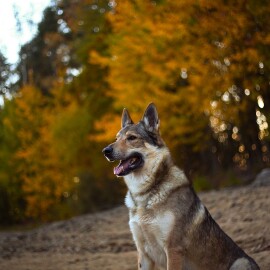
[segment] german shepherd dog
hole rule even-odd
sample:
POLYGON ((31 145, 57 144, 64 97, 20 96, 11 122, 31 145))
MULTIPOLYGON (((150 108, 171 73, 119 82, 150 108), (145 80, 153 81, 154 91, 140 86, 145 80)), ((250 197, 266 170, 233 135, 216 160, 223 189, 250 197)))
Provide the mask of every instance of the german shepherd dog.
POLYGON ((159 133, 159 117, 155 106, 152 102, 147 108, 142 118, 138 123, 134 124, 127 110, 123 109, 122 120, 122 129, 118 132, 116 141, 103 149, 104 156, 110 161, 120 161, 119 165, 114 168, 114 175, 123 177, 128 188, 125 203, 129 210, 129 224, 138 252, 138 270, 145 270, 163 269, 172 270, 255 270, 260 269, 255 261, 250 257, 219 227, 195 193, 184 172, 173 163, 170 153, 159 133))

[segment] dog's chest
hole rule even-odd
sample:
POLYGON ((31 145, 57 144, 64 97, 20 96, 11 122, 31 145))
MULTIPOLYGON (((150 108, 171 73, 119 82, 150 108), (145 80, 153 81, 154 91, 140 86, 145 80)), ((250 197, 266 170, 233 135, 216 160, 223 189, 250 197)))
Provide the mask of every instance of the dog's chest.
POLYGON ((152 211, 138 208, 136 211, 130 213, 130 219, 129 224, 135 241, 138 248, 149 255, 151 258, 159 264, 162 265, 166 264, 166 253, 167 245, 169 238, 174 226, 175 217, 171 211, 167 211, 158 213, 152 211))

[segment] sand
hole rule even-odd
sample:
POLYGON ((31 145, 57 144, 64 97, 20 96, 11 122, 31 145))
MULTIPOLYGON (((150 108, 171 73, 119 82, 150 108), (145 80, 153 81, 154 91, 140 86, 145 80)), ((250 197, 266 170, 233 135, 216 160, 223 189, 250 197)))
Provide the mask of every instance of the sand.
MULTIPOLYGON (((124 205, 111 210, 72 218, 66 221, 54 222, 26 232, 0 232, 0 270, 6 270, 83 270, 133 270, 137 269, 137 253, 128 226, 128 212, 124 205)), ((270 186, 250 186, 245 187, 225 189, 218 191, 212 191, 198 194, 214 218, 226 233, 235 241, 251 256, 256 260, 262 270, 270 270, 270 186)))

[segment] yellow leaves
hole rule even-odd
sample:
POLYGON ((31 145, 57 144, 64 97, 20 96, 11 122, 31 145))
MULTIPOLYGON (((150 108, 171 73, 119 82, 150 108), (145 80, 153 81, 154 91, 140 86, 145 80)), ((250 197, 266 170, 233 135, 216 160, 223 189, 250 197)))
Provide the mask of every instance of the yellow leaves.
POLYGON ((3 121, 4 126, 5 126, 9 129, 13 129, 13 126, 11 120, 8 118, 4 118, 3 121))
POLYGON ((97 64, 101 66, 102 67, 107 67, 109 63, 110 59, 106 58, 108 57, 103 57, 96 51, 95 50, 91 50, 89 54, 89 62, 92 64, 97 64))
POLYGON ((30 195, 26 197, 26 202, 29 207, 26 210, 26 216, 31 217, 39 217, 39 221, 41 221, 43 222, 48 220, 49 216, 48 209, 54 205, 55 201, 51 199, 46 198, 46 199, 42 197, 38 197, 33 195, 30 195))
MULTIPOLYGON (((270 42, 270 36, 261 23, 267 20, 260 15, 269 15, 253 1, 253 5, 259 9, 258 14, 243 1, 235 3, 230 2, 201 0, 165 1, 126 0, 118 1, 115 9, 108 13, 107 17, 109 27, 102 33, 102 28, 107 22, 99 17, 102 4, 108 9, 107 2, 99 2, 99 10, 89 12, 97 17, 88 17, 89 11, 85 7, 93 4, 90 0, 84 0, 65 6, 63 14, 75 36, 83 35, 82 39, 70 40, 71 46, 65 43, 58 50, 59 61, 72 50, 78 50, 77 60, 82 69, 80 75, 70 78, 69 82, 65 81, 67 65, 56 67, 57 78, 52 81, 50 76, 42 80, 42 85, 49 89, 50 97, 43 96, 39 90, 30 85, 24 86, 14 98, 15 108, 13 117, 3 119, 3 126, 17 137, 19 146, 11 162, 15 159, 18 164, 16 173, 22 180, 27 203, 27 214, 33 217, 46 217, 46 211, 60 200, 67 198, 74 188, 73 177, 87 170, 87 179, 98 178, 97 184, 93 182, 94 187, 101 189, 104 184, 99 177, 108 178, 106 162, 102 163, 101 142, 111 142, 120 128, 121 113, 124 106, 129 110, 134 121, 140 120, 147 104, 153 102, 157 105, 161 121, 161 130, 166 142, 177 149, 186 149, 190 152, 202 151, 207 142, 212 143, 207 136, 215 134, 216 129, 211 126, 211 119, 218 119, 217 125, 218 129, 227 121, 240 123, 239 112, 247 112, 252 100, 257 102, 258 90, 263 97, 268 84, 266 77, 269 61, 266 56, 270 42), (96 25, 100 26, 99 33, 91 33, 96 25), (242 91, 249 87, 249 96, 242 91)), ((60 42, 58 34, 46 34, 45 41, 48 48, 60 42)))
POLYGON ((89 140, 95 140, 99 142, 110 141, 114 140, 116 134, 120 128, 121 124, 121 119, 119 115, 120 114, 116 115, 105 115, 103 118, 96 122, 95 127, 96 132, 97 130, 97 134, 93 134, 89 135, 89 140))
POLYGON ((255 48, 245 48, 245 50, 240 51, 234 54, 233 58, 231 58, 237 62, 241 62, 244 59, 246 59, 251 62, 256 63, 258 63, 260 58, 259 59, 259 54, 257 49, 255 48))
POLYGON ((22 88, 14 98, 14 114, 12 118, 6 118, 4 121, 5 125, 13 130, 16 134, 19 146, 13 156, 13 160, 17 165, 15 174, 19 176, 21 183, 22 189, 26 203, 26 216, 46 220, 51 218, 49 209, 58 203, 62 199, 64 190, 70 192, 74 185, 70 177, 70 181, 66 178, 62 164, 56 152, 54 152, 52 145, 52 138, 50 128, 53 115, 49 107, 44 106, 48 101, 46 97, 41 94, 41 91, 31 86, 27 85, 22 88))
POLYGON ((270 45, 270 33, 269 33, 265 36, 261 36, 259 37, 261 42, 264 42, 268 45, 270 45))
POLYGON ((179 66, 179 62, 172 58, 173 59, 169 59, 165 64, 165 67, 163 67, 167 70, 171 70, 172 71, 176 70, 180 70, 179 66))
MULTIPOLYGON (((118 3, 115 13, 111 13, 108 17, 113 29, 111 37, 110 52, 111 57, 107 60, 92 53, 94 59, 102 65, 106 65, 109 69, 108 81, 111 88, 109 95, 114 98, 114 106, 118 114, 120 106, 130 108, 141 113, 148 102, 153 101, 157 103, 161 115, 168 119, 162 126, 169 130, 166 136, 177 139, 179 144, 181 140, 195 144, 200 143, 207 125, 207 115, 211 111, 210 102, 221 97, 236 80, 246 82, 240 78, 245 74, 258 72, 258 64, 260 60, 260 51, 254 45, 256 41, 267 43, 267 37, 263 40, 259 32, 253 34, 252 29, 254 23, 251 18, 244 3, 232 4, 225 5, 222 1, 168 1, 154 4, 144 1, 131 1, 125 0, 118 3), (191 133, 195 134, 194 139, 187 140, 191 133), (247 37, 252 33, 254 39, 247 37), (175 115, 175 120, 172 119, 171 114, 175 115), (201 118, 205 119, 200 122, 201 118)), ((106 140, 113 137, 120 123, 117 117, 106 116, 96 123, 96 128, 102 132, 97 136, 106 140)))

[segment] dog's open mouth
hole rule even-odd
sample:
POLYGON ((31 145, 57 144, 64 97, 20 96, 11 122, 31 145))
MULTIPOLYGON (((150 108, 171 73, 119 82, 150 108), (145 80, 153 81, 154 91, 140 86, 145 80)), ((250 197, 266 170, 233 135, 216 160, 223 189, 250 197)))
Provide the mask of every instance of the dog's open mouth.
POLYGON ((114 168, 114 174, 118 176, 124 176, 128 174, 132 171, 142 166, 143 162, 142 156, 141 155, 136 153, 136 154, 131 155, 130 157, 124 160, 121 160, 118 166, 114 168))

